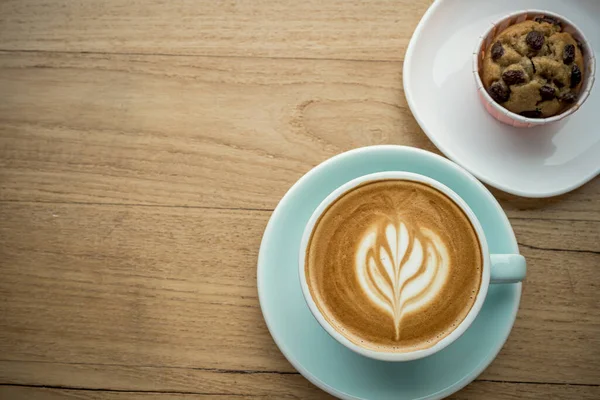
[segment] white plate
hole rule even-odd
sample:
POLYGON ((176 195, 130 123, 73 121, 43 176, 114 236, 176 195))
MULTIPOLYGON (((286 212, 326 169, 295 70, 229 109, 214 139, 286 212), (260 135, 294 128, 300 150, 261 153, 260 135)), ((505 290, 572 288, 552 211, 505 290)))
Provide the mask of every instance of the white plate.
POLYGON ((585 33, 596 55, 600 54, 600 0, 563 1, 557 0, 520 1, 516 0, 489 1, 461 0, 437 0, 428 10, 417 27, 408 48, 404 64, 404 87, 409 107, 425 133, 444 154, 467 169, 483 181, 503 191, 526 197, 547 197, 561 194, 577 188, 600 174, 600 88, 596 84, 585 104, 577 112, 561 121, 547 126, 532 128, 516 128, 500 123, 486 112, 479 100, 471 70, 472 55, 479 36, 496 20, 514 11, 526 9, 541 9, 555 12, 571 20, 585 33))

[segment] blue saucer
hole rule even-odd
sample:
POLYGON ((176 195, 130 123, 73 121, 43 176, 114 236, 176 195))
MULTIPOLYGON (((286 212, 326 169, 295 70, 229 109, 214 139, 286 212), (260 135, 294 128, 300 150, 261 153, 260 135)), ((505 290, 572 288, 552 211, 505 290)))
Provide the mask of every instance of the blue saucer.
POLYGON ((519 253, 514 233, 504 212, 493 196, 482 184, 460 167, 444 158, 429 152, 405 146, 373 146, 350 151, 329 159, 306 174, 287 192, 273 213, 263 237, 258 258, 258 289, 261 308, 269 330, 280 350, 296 369, 312 383, 331 394, 344 399, 439 399, 458 391, 476 378, 494 359, 507 339, 516 317, 521 293, 521 284, 503 285, 491 285, 481 312, 469 329, 454 343, 433 356, 410 362, 394 363, 372 360, 359 355, 342 346, 325 332, 311 314, 302 295, 297 269, 299 246, 304 227, 316 207, 333 190, 354 178, 374 172, 393 170, 410 171, 431 177, 447 185, 465 200, 480 220, 492 253, 519 253))

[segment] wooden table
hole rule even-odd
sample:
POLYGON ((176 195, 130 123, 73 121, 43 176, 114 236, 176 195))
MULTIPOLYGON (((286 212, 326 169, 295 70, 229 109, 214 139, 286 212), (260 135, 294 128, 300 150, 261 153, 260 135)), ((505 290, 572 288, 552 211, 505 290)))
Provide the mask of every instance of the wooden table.
MULTIPOLYGON (((274 344, 261 317, 256 290, 256 259, 261 236, 273 209, 288 188, 309 169, 337 153, 361 146, 386 143, 410 145, 437 152, 411 115, 402 89, 402 62, 410 36, 430 1, 284 0, 259 1, 1 0, 0 11, 0 399, 273 398, 329 398, 292 369, 274 344)), ((596 179, 572 193, 548 200, 528 200, 493 191, 509 215, 530 268, 517 321, 507 344, 493 364, 454 399, 599 399, 600 391, 600 180, 596 179)))

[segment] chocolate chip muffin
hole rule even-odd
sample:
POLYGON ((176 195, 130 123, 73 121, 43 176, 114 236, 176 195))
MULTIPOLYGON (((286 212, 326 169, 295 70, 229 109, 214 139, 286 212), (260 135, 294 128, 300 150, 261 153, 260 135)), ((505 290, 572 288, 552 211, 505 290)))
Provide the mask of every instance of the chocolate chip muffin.
POLYGON ((584 63, 580 45, 568 32, 563 32, 561 22, 551 17, 541 16, 508 27, 495 38, 486 51, 483 63, 482 76, 483 85, 493 99, 508 110, 529 118, 545 118, 559 114, 576 102, 584 72, 584 63))

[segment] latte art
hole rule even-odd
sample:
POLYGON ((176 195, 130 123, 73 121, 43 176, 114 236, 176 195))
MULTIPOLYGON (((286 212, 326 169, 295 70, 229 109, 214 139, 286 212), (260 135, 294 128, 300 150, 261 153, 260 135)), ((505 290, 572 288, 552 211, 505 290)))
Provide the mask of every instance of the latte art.
POLYGON ((430 347, 451 333, 468 314, 475 301, 482 278, 482 253, 475 230, 461 208, 443 193, 423 183, 404 180, 382 180, 365 183, 348 191, 335 200, 321 215, 314 227, 306 248, 304 271, 310 294, 321 314, 335 330, 357 345, 377 351, 394 352, 407 352, 430 347))
POLYGON ((442 239, 430 230, 415 228, 409 230, 404 222, 396 224, 382 224, 369 230, 361 239, 355 261, 356 275, 364 293, 373 303, 388 314, 395 329, 395 340, 399 339, 403 315, 426 305, 439 293, 448 275, 448 252, 442 239))

